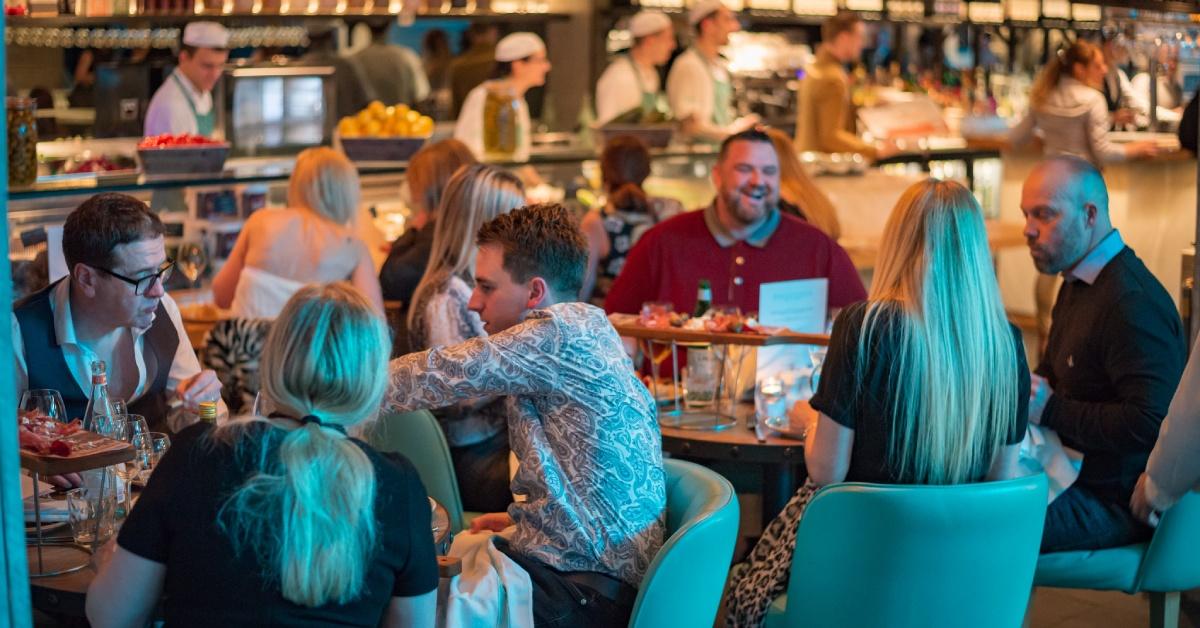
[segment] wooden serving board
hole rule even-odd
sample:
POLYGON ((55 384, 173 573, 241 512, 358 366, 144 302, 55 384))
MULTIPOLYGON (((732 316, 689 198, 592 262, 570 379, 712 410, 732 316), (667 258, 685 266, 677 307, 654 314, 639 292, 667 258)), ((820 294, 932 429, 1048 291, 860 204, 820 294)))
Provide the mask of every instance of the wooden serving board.
POLYGON ((720 333, 672 327, 647 327, 638 323, 638 316, 629 314, 613 314, 608 317, 619 336, 632 338, 665 342, 714 344, 721 345, 763 346, 791 345, 796 344, 828 346, 829 334, 802 334, 789 331, 785 331, 770 335, 751 333, 720 333))
MULTIPOLYGON (((100 446, 96 451, 68 457, 41 455, 22 449, 20 453, 20 467, 44 475, 58 475, 79 472, 113 465, 133 460, 135 453, 132 444, 108 439, 90 432, 77 432, 75 436, 81 434, 89 436, 88 442, 96 442, 100 446)), ((69 438, 74 446, 77 441, 73 438, 69 438)))

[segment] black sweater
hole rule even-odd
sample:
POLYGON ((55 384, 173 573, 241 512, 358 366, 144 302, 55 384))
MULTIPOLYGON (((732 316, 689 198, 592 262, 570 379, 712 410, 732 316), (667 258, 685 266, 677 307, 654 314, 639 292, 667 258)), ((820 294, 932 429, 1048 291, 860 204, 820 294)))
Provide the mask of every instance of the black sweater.
POLYGON ((1105 266, 1092 286, 1078 280, 1064 283, 1053 310, 1053 321, 1046 351, 1036 372, 1046 378, 1054 391, 1043 412, 1041 424, 1058 432, 1065 444, 1085 454, 1078 484, 1103 498, 1126 503, 1155 443, 1162 422, 1179 381, 1187 357, 1181 321, 1167 292, 1128 246, 1105 266))

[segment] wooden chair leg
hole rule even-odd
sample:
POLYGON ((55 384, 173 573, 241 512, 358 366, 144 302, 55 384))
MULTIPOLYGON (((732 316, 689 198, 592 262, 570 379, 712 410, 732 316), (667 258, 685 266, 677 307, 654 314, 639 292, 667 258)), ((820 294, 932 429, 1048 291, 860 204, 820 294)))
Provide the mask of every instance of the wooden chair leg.
POLYGON ((1180 592, 1150 592, 1150 628, 1178 628, 1180 611, 1180 592))

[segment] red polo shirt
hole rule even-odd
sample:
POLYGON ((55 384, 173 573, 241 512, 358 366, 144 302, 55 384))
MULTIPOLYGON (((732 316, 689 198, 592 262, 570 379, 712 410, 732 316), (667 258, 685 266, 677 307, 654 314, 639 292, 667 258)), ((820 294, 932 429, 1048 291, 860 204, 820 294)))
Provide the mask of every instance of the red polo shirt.
POLYGON ((824 277, 829 279, 829 308, 840 308, 866 298, 866 291, 848 255, 839 245, 816 228, 798 218, 780 214, 777 223, 773 219, 746 240, 734 241, 726 234, 715 236, 705 219, 706 212, 716 211, 711 208, 684 213, 659 224, 642 236, 627 257, 624 267, 609 291, 605 303, 607 312, 639 313, 643 302, 670 301, 676 310, 691 313, 695 306, 699 279, 711 281, 713 305, 737 305, 744 313, 757 312, 759 305, 759 286, 763 283, 824 277))

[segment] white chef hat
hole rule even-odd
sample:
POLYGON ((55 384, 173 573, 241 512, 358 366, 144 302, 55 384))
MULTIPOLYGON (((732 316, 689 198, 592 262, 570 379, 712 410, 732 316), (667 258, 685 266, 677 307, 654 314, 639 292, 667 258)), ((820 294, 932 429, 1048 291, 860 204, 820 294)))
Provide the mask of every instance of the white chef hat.
POLYGON ((694 26, 698 24, 704 19, 708 17, 714 13, 724 5, 720 0, 698 0, 689 11, 688 18, 689 25, 694 26))
POLYGON ((672 27, 672 23, 670 18, 662 12, 654 11, 641 11, 632 17, 629 23, 629 30, 632 37, 638 38, 654 34, 672 27))
POLYGON ((182 44, 199 48, 208 48, 223 49, 228 47, 230 35, 228 30, 220 24, 215 22, 199 21, 201 22, 190 22, 185 26, 182 37, 182 44))
POLYGON ((510 62, 527 58, 539 52, 545 52, 546 48, 542 39, 534 33, 524 32, 508 34, 497 43, 494 55, 496 62, 510 62))

